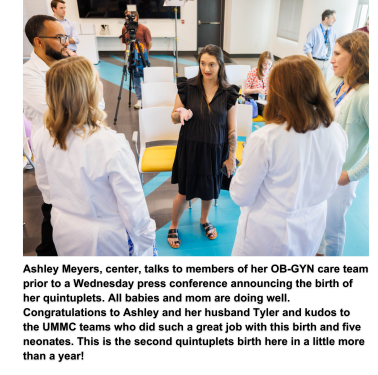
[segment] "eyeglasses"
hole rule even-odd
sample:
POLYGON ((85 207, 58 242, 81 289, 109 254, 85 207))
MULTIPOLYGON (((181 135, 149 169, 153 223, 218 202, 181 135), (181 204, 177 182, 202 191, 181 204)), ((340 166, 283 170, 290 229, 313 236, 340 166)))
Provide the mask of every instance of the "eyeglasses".
POLYGON ((69 36, 67 35, 63 36, 57 36, 53 37, 45 36, 39 36, 39 38, 47 38, 60 39, 60 43, 63 45, 69 40, 69 36))

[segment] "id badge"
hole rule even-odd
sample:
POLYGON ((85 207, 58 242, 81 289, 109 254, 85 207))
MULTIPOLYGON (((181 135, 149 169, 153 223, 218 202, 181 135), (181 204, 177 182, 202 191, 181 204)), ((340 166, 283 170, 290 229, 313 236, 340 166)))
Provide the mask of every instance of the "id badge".
POLYGON ((327 46, 325 46, 323 51, 323 55, 327 55, 328 51, 328 50, 327 46))

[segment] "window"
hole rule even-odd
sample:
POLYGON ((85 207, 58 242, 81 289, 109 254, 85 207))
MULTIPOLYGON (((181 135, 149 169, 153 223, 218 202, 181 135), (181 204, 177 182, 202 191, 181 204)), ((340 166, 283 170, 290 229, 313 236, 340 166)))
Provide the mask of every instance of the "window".
POLYGON ((354 26, 353 30, 364 27, 366 24, 367 19, 369 15, 369 0, 359 0, 357 8, 354 26))
POLYGON ((279 15, 277 36, 283 38, 297 42, 298 42, 299 38, 299 34, 302 12, 303 4, 303 0, 281 0, 280 7, 279 15))

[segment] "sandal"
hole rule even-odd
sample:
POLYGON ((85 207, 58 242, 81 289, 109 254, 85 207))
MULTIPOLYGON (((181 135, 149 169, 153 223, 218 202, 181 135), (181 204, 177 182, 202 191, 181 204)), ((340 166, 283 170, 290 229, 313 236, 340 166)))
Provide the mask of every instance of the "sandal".
POLYGON ((177 249, 179 248, 181 244, 181 240, 179 239, 178 230, 179 229, 169 229, 167 239, 171 238, 176 239, 178 239, 175 242, 175 246, 171 245, 169 241, 168 242, 171 247, 175 249, 177 249))
POLYGON ((213 235, 211 238, 210 235, 207 233, 211 230, 216 228, 209 222, 206 223, 201 225, 205 228, 205 233, 208 239, 213 240, 217 238, 217 233, 213 234, 213 235))

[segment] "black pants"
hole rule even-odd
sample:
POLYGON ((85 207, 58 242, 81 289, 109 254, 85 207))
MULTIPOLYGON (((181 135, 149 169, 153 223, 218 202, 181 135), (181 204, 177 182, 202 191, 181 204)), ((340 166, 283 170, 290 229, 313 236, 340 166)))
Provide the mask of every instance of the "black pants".
POLYGON ((43 203, 41 207, 43 215, 43 218, 41 231, 42 241, 40 245, 36 248, 37 256, 56 256, 58 255, 56 251, 55 246, 53 242, 53 229, 50 221, 51 219, 51 213, 52 205, 50 204, 43 203))

